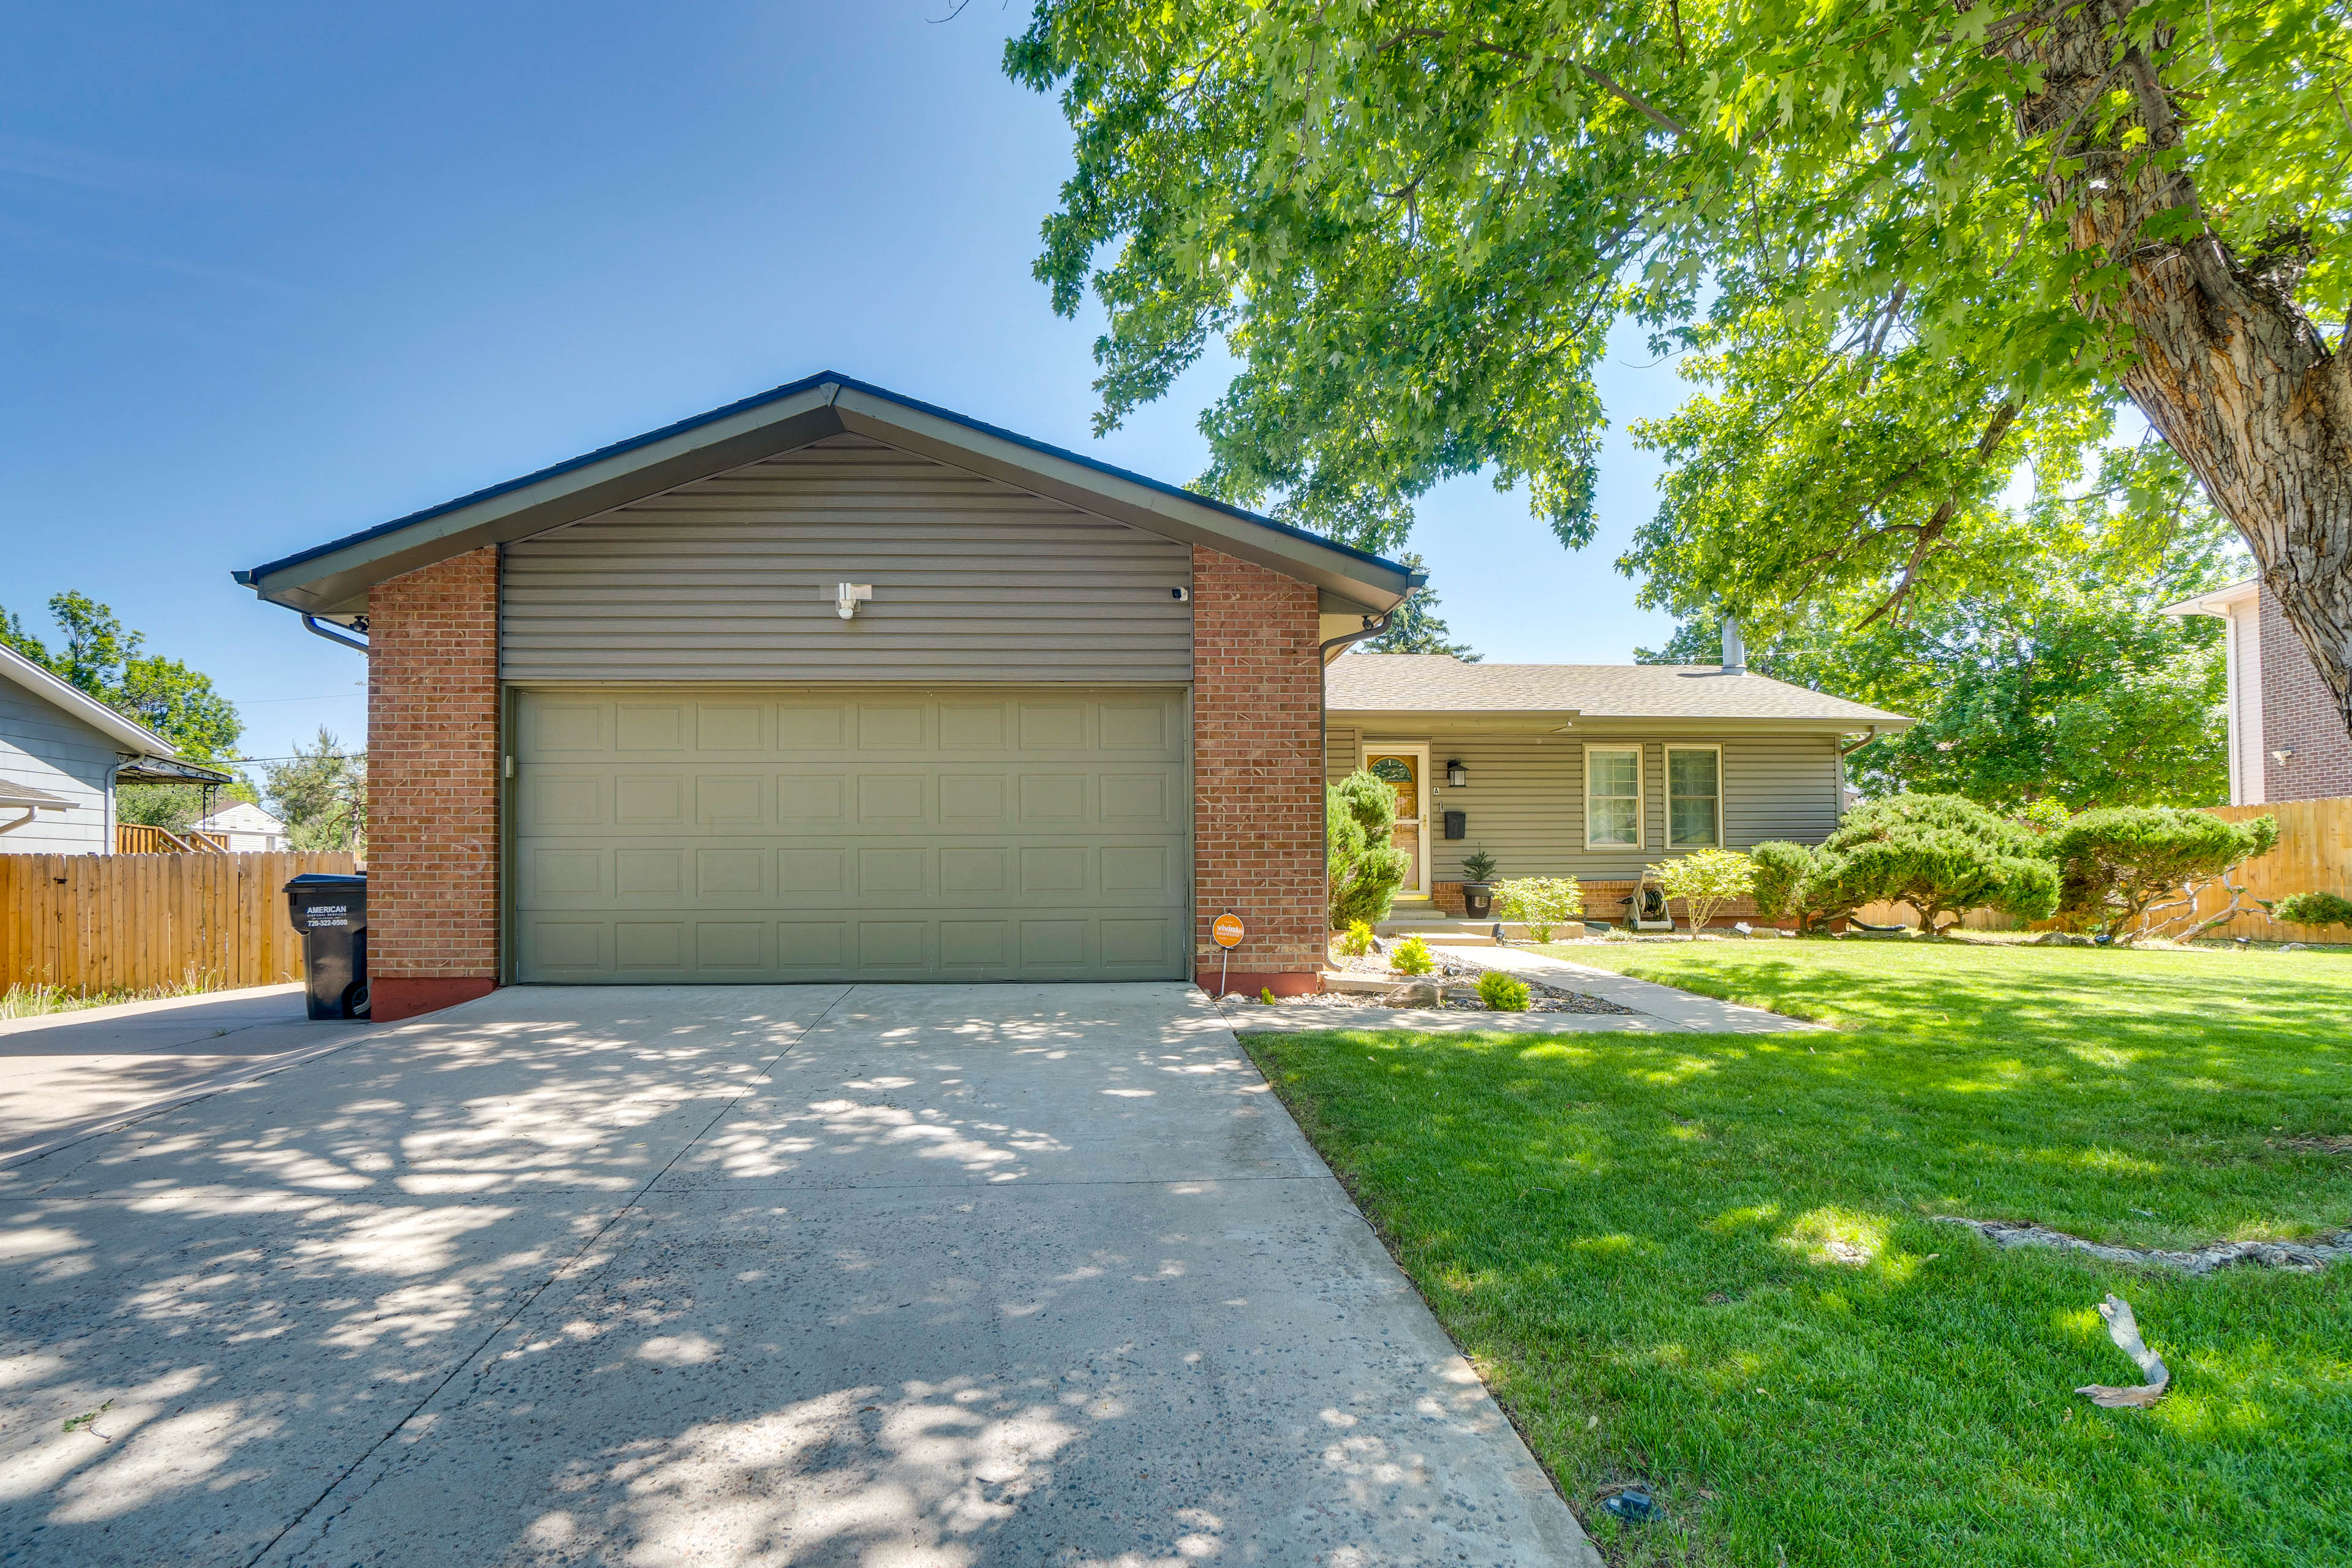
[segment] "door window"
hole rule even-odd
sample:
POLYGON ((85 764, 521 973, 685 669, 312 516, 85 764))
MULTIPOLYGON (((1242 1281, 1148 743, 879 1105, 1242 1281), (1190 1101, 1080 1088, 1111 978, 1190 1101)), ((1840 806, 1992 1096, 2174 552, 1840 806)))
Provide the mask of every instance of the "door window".
POLYGON ((1406 869, 1402 888, 1419 890, 1423 886, 1420 862, 1422 759, 1415 753, 1377 753, 1367 755, 1366 767, 1390 786, 1396 795, 1396 819, 1391 840, 1405 858, 1406 869))

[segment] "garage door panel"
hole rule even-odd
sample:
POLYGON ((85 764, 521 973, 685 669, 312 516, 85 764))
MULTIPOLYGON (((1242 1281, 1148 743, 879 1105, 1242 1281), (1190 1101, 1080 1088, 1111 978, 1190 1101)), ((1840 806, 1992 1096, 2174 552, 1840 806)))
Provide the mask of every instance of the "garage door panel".
POLYGON ((657 703, 625 702, 615 705, 615 748, 623 752, 676 752, 686 746, 687 704, 677 701, 657 703))
POLYGON ((1009 702, 943 702, 940 709, 940 742, 941 750, 950 752, 963 751, 1002 752, 1007 744, 1009 702))
POLYGON ((520 979, 631 982, 818 979, 1177 978, 1185 973, 1188 809, 1181 690, 844 695, 772 688, 739 692, 519 692, 515 934, 520 979))

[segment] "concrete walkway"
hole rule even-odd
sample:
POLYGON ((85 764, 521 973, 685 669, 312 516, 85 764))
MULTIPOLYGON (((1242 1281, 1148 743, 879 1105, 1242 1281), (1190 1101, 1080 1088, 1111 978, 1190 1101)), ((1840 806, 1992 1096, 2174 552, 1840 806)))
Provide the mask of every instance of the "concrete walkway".
POLYGON ((1308 1005, 1270 1006, 1242 997, 1227 997, 1219 1005, 1237 1031, 1294 1033, 1373 1028, 1438 1034, 1487 1032, 1538 1035, 1607 1032, 1668 1033, 1763 1033, 1825 1030, 1828 1026, 1758 1008, 1727 1002, 1519 948, 1449 945, 1446 955, 1482 969, 1499 970, 1553 987, 1581 993, 1634 1010, 1628 1014, 1506 1013, 1441 1009, 1341 1009, 1308 1005))
POLYGON ((0 1022, 0 1167, 121 1122, 127 1117, 283 1068, 355 1039, 368 1025, 308 1022, 302 986, 298 983, 115 1005, 0 1022))
POLYGON ((0 1172, 0 1262, 9 1280, 0 1366, 0 1562, 69 1564, 1599 1564, 1573 1518, 1203 996, 1171 985, 511 989, 427 1019, 375 1026, 341 1050, 0 1172))

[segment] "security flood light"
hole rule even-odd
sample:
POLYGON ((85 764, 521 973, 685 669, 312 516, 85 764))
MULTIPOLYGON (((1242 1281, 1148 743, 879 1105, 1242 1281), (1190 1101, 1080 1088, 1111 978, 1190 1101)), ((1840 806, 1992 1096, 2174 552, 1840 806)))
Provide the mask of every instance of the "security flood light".
POLYGON ((871 601, 875 595, 872 584, 836 584, 835 601, 838 616, 845 621, 854 618, 859 603, 871 601))

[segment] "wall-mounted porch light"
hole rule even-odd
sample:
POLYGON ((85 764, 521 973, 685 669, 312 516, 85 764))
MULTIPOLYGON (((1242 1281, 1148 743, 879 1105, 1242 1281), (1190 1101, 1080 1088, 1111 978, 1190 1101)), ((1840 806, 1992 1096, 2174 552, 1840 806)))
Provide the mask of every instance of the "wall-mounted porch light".
POLYGON ((1465 764, 1457 760, 1449 760, 1445 766, 1446 782, 1449 787, 1457 788, 1466 787, 1467 773, 1465 764))

